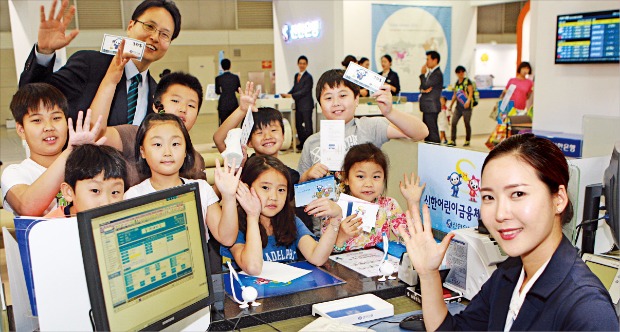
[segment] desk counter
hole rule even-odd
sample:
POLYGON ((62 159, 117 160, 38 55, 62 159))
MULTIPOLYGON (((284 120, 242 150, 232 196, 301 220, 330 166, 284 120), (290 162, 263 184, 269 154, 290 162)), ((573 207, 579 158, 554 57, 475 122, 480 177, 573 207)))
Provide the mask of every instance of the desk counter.
MULTIPOLYGON (((409 315, 416 314, 420 314, 422 308, 420 304, 405 296, 401 296, 385 300, 394 306, 394 316, 379 319, 362 323, 356 325, 360 327, 368 327, 377 324, 371 328, 376 331, 386 331, 403 332, 404 330, 399 328, 398 324, 389 322, 399 322, 409 315)), ((320 316, 314 316, 309 315, 270 323, 273 327, 266 324, 244 328, 243 332, 268 332, 275 331, 274 327, 281 331, 298 331, 318 318, 320 316)), ((464 301, 463 303, 452 303, 448 304, 448 309, 450 313, 454 315, 463 310, 468 302, 464 301)))
MULTIPOLYGON (((282 331, 298 331, 319 317, 308 315, 300 317, 276 322, 271 324, 282 331)), ((397 315, 414 311, 421 310, 421 305, 418 303, 405 296, 400 296, 385 300, 394 306, 394 314, 397 315)), ((273 328, 265 324, 259 326, 255 326, 243 329, 246 332, 275 331, 273 328)), ((380 320, 391 321, 395 321, 397 320, 391 317, 387 317, 380 320)), ((382 329, 378 326, 372 329, 380 330, 382 329)))
POLYGON ((328 272, 346 281, 345 284, 301 292, 294 294, 262 299, 258 301, 263 305, 243 310, 224 293, 223 278, 228 278, 228 274, 213 275, 213 280, 216 302, 212 308, 212 317, 211 330, 232 330, 235 324, 239 327, 246 327, 261 324, 260 320, 270 323, 298 317, 311 315, 311 308, 313 304, 362 294, 371 293, 383 299, 387 299, 404 296, 406 285, 398 280, 389 280, 385 282, 377 281, 378 277, 368 278, 333 261, 329 260, 322 268, 328 272))

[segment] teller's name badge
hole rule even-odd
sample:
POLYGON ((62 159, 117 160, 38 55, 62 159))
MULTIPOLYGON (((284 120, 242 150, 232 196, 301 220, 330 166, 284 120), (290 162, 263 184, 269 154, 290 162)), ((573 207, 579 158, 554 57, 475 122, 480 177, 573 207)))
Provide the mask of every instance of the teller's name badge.
POLYGON ((125 37, 112 35, 108 34, 104 34, 100 52, 105 54, 116 55, 121 42, 125 39, 124 53, 129 53, 135 56, 138 61, 141 61, 146 47, 146 43, 138 40, 125 37))
POLYGON ((384 83, 386 78, 381 75, 363 67, 355 63, 351 62, 348 66, 344 74, 344 79, 345 79, 363 87, 364 88, 368 89, 371 94, 379 90, 384 83))

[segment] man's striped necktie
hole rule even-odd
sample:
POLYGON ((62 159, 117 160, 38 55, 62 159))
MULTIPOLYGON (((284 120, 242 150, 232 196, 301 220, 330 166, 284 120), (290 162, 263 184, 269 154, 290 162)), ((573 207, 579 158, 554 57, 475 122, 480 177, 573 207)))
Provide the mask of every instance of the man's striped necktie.
POLYGON ((128 107, 128 124, 133 124, 137 104, 138 96, 138 85, 142 82, 142 78, 141 74, 137 74, 131 78, 131 82, 128 91, 127 95, 128 107))

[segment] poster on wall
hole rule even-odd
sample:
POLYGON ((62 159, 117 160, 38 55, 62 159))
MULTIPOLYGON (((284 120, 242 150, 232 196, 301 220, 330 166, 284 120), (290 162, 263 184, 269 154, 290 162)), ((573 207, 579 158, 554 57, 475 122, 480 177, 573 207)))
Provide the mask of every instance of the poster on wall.
POLYGON ((441 55, 440 67, 444 75, 444 86, 450 84, 451 15, 452 7, 390 5, 372 4, 372 47, 373 51, 371 60, 372 70, 377 71, 382 70, 381 63, 381 57, 385 54, 389 54, 392 58, 392 70, 398 73, 402 92, 418 92, 420 83, 419 78, 421 67, 425 64, 427 51, 434 50, 441 55))
POLYGON ((447 233, 452 230, 477 226, 480 215, 480 206, 481 202, 480 191, 482 166, 487 153, 430 144, 419 144, 418 157, 418 170, 421 182, 427 183, 420 204, 427 204, 431 215, 433 229, 447 233))

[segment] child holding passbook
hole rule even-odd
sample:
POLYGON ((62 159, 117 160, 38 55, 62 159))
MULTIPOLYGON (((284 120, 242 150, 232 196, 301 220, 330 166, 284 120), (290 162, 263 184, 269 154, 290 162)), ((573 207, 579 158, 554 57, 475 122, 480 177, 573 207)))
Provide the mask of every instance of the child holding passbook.
MULTIPOLYGON (((355 111, 359 102, 359 86, 343 78, 344 70, 333 69, 323 73, 316 86, 316 95, 324 116, 327 120, 345 120, 345 150, 348 151, 352 146, 363 143, 370 142, 380 147, 390 139, 397 138, 410 138, 416 140, 424 139, 428 134, 428 128, 419 118, 392 108, 392 96, 388 85, 384 85, 372 95, 376 100, 379 109, 384 117, 370 117, 354 118, 355 111)), ((300 183, 325 176, 329 171, 327 167, 320 163, 320 133, 315 133, 308 138, 304 145, 298 168, 301 175, 300 183)))
POLYGON ((323 265, 327 260, 336 241, 346 241, 354 231, 352 224, 348 222, 354 217, 345 218, 341 223, 342 213, 340 207, 334 204, 328 210, 322 211, 330 230, 325 232, 319 241, 315 240, 312 234, 299 218, 295 217, 293 205, 293 186, 285 166, 280 160, 271 156, 258 155, 248 159, 241 175, 241 183, 237 192, 237 200, 244 203, 239 209, 239 232, 236 242, 229 249, 221 247, 222 257, 233 260, 242 270, 251 275, 257 275, 261 273, 264 261, 272 261, 286 263, 298 260, 297 250, 301 252, 308 262, 318 266, 323 265))
MULTIPOLYGON (((398 203, 395 199, 384 195, 387 184, 388 166, 388 158, 380 149, 371 143, 365 143, 351 147, 345 157, 342 169, 342 184, 344 184, 344 193, 368 202, 379 205, 379 209, 376 218, 375 226, 368 232, 361 230, 362 221, 354 215, 350 218, 343 220, 345 229, 353 228, 354 232, 352 237, 348 239, 339 239, 334 246, 334 252, 341 252, 374 247, 382 241, 382 233, 388 234, 392 232, 395 236, 399 235, 397 226, 406 224, 406 218, 398 203)), ((405 173, 404 180, 400 184, 400 190, 407 202, 408 208, 419 209, 420 199, 425 186, 419 184, 420 179, 413 174, 409 180, 405 173)), ((305 210, 308 214, 322 217, 330 207, 338 204, 326 198, 319 198, 307 205, 305 210)), ((327 223, 322 228, 323 233, 328 232, 327 223)))

